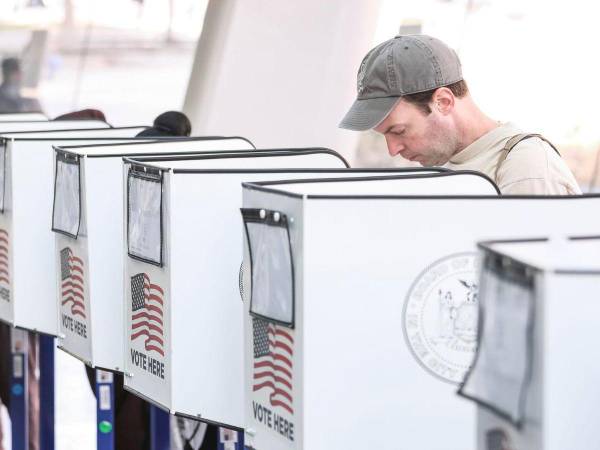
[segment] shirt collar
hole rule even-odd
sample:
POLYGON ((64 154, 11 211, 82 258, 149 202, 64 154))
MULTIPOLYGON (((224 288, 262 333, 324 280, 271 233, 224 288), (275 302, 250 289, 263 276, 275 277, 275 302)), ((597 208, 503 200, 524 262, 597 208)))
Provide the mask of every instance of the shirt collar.
POLYGON ((479 138, 452 157, 449 162, 453 164, 459 164, 467 162, 480 153, 496 146, 501 141, 508 137, 520 133, 519 129, 512 123, 499 123, 499 125, 479 138))

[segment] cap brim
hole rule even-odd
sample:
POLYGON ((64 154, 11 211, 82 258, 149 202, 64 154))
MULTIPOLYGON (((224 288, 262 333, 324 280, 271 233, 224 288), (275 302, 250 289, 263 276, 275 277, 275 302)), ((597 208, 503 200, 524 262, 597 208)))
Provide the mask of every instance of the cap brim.
POLYGON ((378 98, 360 100, 356 100, 339 125, 340 128, 356 131, 365 131, 374 128, 385 119, 399 101, 400 97, 384 97, 378 98))

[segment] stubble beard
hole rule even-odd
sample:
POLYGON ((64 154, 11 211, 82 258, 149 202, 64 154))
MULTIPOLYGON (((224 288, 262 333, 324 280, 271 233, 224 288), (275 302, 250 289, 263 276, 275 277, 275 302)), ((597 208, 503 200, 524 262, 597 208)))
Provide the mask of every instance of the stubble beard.
POLYGON ((446 129, 442 126, 431 126, 429 133, 431 137, 427 154, 427 159, 419 163, 425 167, 441 166, 447 163, 451 158, 459 149, 459 141, 457 136, 450 129, 446 129))

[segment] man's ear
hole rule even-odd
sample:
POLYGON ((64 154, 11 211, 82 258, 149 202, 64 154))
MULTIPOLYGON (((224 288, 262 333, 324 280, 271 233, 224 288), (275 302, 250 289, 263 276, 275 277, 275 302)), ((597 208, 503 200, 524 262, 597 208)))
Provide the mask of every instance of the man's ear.
POLYGON ((432 110, 436 110, 443 115, 447 115, 453 110, 455 103, 456 98, 455 97, 451 90, 446 87, 442 87, 437 89, 434 93, 432 97, 432 104, 431 106, 432 110))

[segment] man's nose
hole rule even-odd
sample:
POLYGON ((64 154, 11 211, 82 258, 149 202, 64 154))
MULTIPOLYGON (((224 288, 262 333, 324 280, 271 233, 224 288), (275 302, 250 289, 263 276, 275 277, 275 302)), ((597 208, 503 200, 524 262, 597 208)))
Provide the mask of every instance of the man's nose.
POLYGON ((386 138, 386 141, 388 149, 389 155, 392 157, 394 157, 404 150, 404 145, 396 140, 388 138, 386 138))

